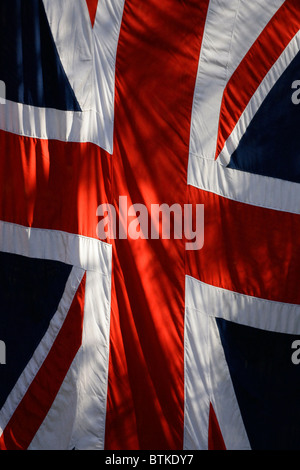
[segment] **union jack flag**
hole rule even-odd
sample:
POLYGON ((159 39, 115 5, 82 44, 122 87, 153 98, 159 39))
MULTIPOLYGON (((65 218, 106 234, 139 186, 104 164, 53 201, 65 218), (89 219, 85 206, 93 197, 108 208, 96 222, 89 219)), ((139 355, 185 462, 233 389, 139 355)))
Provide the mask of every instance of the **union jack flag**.
POLYGON ((300 449, 299 422, 300 365, 293 359, 300 336, 299 278, 300 270, 300 145, 298 137, 300 120, 299 92, 300 78, 300 6, 297 0, 231 0, 29 0, 3 0, 0 4, 0 348, 6 350, 0 361, 0 449, 196 450, 231 449, 300 449), (204 205, 204 246, 198 250, 186 250, 184 237, 99 240, 97 230, 99 204, 112 204, 120 218, 118 203, 120 195, 149 209, 154 204, 204 205))

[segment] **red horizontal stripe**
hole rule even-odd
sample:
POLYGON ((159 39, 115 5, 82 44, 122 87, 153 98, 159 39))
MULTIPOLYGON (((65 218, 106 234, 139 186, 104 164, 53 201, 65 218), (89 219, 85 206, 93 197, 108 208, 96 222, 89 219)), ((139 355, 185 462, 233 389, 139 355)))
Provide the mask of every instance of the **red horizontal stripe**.
POLYGON ((77 352, 81 344, 82 338, 83 315, 84 311, 85 274, 76 293, 66 318, 55 340, 53 345, 44 362, 35 377, 6 427, 0 439, 0 450, 23 450, 27 449, 47 414, 55 398, 77 352))
POLYGON ((1 189, 0 210, 0 220, 27 226, 64 231, 97 238, 96 229, 97 224, 96 211, 99 204, 106 202, 110 194, 110 174, 111 156, 94 144, 86 143, 69 143, 53 140, 51 141, 20 136, 0 130, 0 185, 1 189))
POLYGON ((248 52, 230 79, 224 91, 220 113, 219 130, 217 144, 216 159, 221 152, 228 137, 229 137, 247 105, 263 79, 292 39, 298 33, 300 26, 300 9, 298 0, 286 0, 278 10, 267 25, 248 52))
POLYGON ((299 242, 300 220, 299 215, 276 211, 237 202, 190 186, 189 191, 190 201, 194 204, 204 204, 205 214, 205 234, 204 247, 199 251, 187 251, 187 274, 209 284, 245 294, 276 301, 300 304, 300 291, 298 285, 300 258, 300 246, 299 242))
POLYGON ((226 450, 226 448, 221 431, 215 412, 213 407, 211 403, 210 402, 209 419, 208 441, 208 450, 226 450))

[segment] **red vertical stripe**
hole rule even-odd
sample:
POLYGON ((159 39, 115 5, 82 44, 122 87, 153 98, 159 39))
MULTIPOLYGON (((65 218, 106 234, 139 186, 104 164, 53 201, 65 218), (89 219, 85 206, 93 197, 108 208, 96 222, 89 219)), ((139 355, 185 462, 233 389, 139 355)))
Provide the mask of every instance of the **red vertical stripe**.
MULTIPOLYGON (((114 150, 113 160, 113 198, 117 208, 119 195, 128 196, 128 203, 144 203, 149 212, 153 203, 184 204, 187 190, 187 170, 191 113, 198 61, 208 1, 188 0, 182 2, 151 0, 144 2, 137 0, 127 0, 125 5, 117 55, 116 74, 114 150)), ((184 389, 184 346, 183 341, 184 315, 185 248, 183 240, 116 240, 113 247, 113 260, 111 336, 106 433, 106 449, 182 449, 183 439, 184 389)))
POLYGON ((85 274, 74 298, 66 318, 59 332, 49 353, 23 398, 6 427, 0 439, 0 450, 23 450, 27 449, 34 436, 45 418, 54 400, 75 356, 81 344, 84 306, 85 278, 85 274))

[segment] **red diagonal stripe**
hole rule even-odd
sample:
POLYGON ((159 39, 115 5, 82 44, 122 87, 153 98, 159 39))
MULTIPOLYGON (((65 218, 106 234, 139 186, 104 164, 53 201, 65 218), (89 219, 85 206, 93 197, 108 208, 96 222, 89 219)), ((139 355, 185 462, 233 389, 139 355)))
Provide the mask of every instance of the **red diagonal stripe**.
POLYGON ((286 0, 269 22, 248 52, 230 79, 224 91, 220 113, 219 130, 216 153, 216 159, 222 150, 227 139, 231 133, 253 95, 263 79, 292 39, 298 33, 300 26, 300 9, 298 0, 286 0))
POLYGON ((49 353, 23 398, 18 406, 0 438, 0 450, 23 450, 27 449, 34 436, 45 418, 55 398, 77 352, 81 344, 84 307, 85 279, 85 274, 74 298, 69 311, 60 331, 49 353))
POLYGON ((93 27, 95 19, 97 10, 98 2, 98 0, 86 0, 88 8, 91 21, 93 27))

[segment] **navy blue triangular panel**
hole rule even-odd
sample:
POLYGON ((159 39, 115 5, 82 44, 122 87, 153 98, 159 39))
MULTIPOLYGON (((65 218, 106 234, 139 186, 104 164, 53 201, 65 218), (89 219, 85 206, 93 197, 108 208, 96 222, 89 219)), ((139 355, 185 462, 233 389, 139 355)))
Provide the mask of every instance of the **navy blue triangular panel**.
POLYGON ((228 167, 261 175, 273 177, 293 182, 300 182, 300 141, 299 137, 300 121, 300 105, 293 104, 292 99, 292 95, 295 90, 292 89, 292 83, 296 80, 300 79, 300 52, 299 52, 266 97, 261 106, 250 123, 236 150, 232 155, 228 167))
POLYGON ((66 283, 72 267, 63 263, 49 260, 34 259, 16 255, 0 252, 0 340, 5 342, 6 350, 6 364, 0 365, 0 408, 2 407, 7 397, 35 350, 45 333, 62 297, 66 283))
POLYGON ((12 101, 39 107, 47 107, 62 110, 69 110, 80 111, 80 107, 68 80, 60 60, 47 18, 42 0, 6 0, 0 2, 0 79, 4 81, 6 86, 6 99, 12 101))
POLYGON ((300 337, 287 334, 271 332, 236 324, 222 319, 216 319, 225 356, 246 431, 253 450, 300 450, 299 426, 300 418, 300 408, 299 404, 300 390, 300 365, 293 364, 292 357, 293 351, 292 344, 295 339, 299 341, 300 337))

